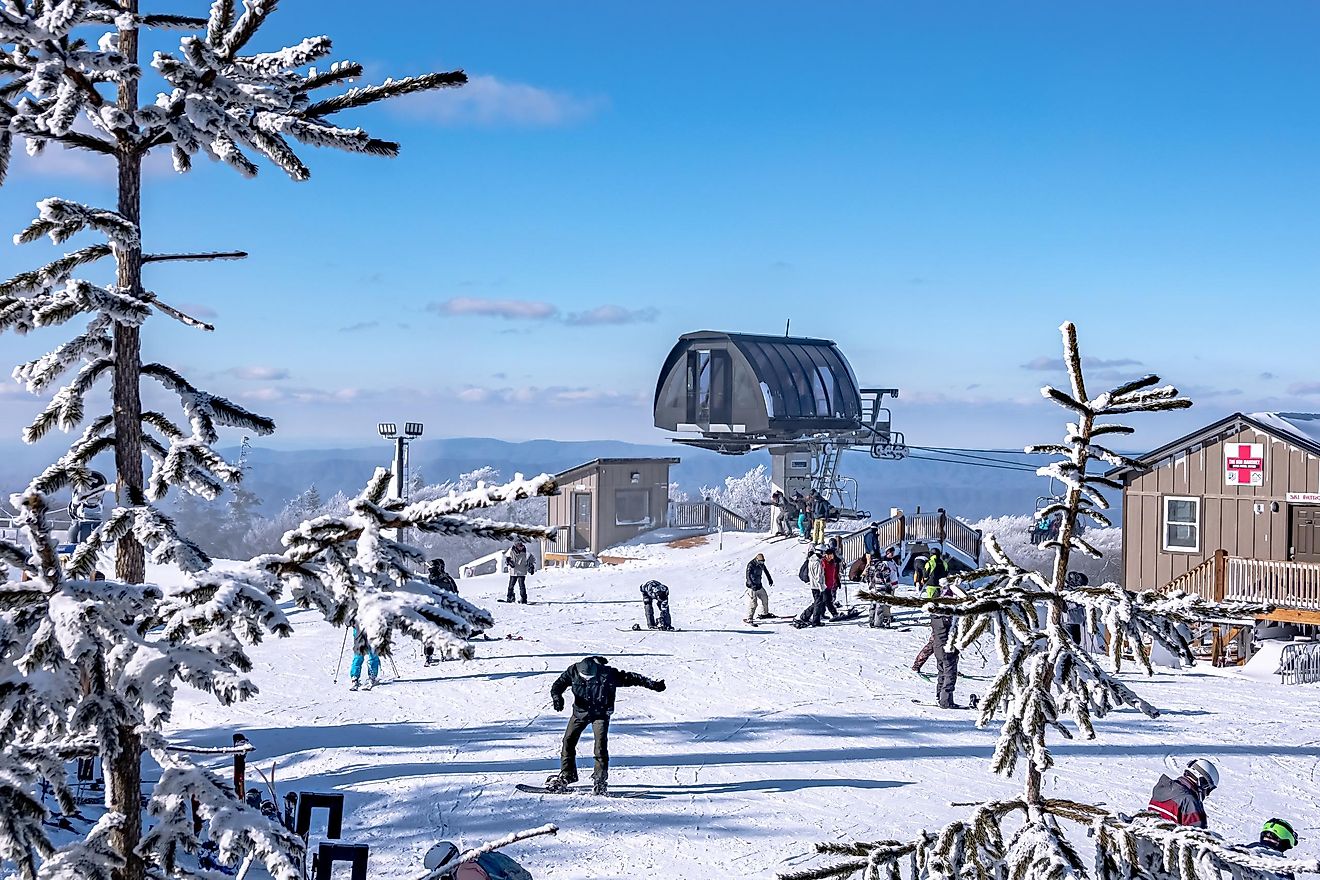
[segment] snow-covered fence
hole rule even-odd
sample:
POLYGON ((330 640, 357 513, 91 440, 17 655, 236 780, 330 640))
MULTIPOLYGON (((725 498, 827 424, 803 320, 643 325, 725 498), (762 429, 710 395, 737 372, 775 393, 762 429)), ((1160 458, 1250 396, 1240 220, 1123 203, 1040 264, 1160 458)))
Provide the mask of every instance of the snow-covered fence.
POLYGON ((1279 668, 1276 672, 1282 676, 1282 684, 1303 684, 1320 682, 1320 642, 1296 642, 1284 646, 1280 659, 1279 668))

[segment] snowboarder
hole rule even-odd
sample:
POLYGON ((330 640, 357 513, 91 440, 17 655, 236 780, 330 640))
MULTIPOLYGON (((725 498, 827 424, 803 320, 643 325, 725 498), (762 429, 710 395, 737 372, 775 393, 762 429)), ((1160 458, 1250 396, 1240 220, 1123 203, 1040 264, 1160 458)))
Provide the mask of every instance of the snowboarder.
POLYGON ((429 561, 427 578, 430 584, 443 590, 457 594, 459 590, 454 578, 447 573, 444 560, 438 557, 429 561))
MULTIPOLYGON (((866 570, 866 578, 872 593, 879 593, 891 595, 895 592, 898 582, 898 571, 893 548, 888 548, 883 557, 869 556, 869 563, 866 570)), ((888 603, 872 602, 869 625, 873 628, 889 628, 892 624, 892 608, 888 603)))
MULTIPOLYGON (((1253 855, 1269 858, 1283 856, 1297 845, 1299 838, 1289 821, 1277 818, 1271 818, 1265 822, 1258 840, 1250 844, 1233 847, 1233 849, 1253 855)), ((1295 880, 1295 875, 1290 872, 1271 871, 1259 868, 1247 869, 1235 864, 1223 865, 1218 863, 1221 873, 1226 866, 1233 880, 1295 880)))
MULTIPOLYGON (((428 583, 440 589, 457 595, 459 591, 455 580, 446 572, 444 559, 437 557, 429 561, 427 577, 428 583)), ((435 654, 435 646, 428 641, 423 644, 424 665, 430 667, 438 664, 435 654)))
POLYGON ((1199 828, 1208 828, 1204 801, 1217 786, 1219 781, 1219 773, 1214 764, 1207 759, 1195 759, 1189 763, 1181 776, 1173 780, 1163 774, 1154 787, 1148 809, 1157 816, 1180 825, 1199 828))
POLYGON ((593 794, 603 795, 608 793, 608 726, 614 709, 616 689, 620 687, 644 687, 662 693, 666 688, 664 679, 656 680, 609 666, 606 657, 592 656, 583 659, 566 669, 551 686, 551 699, 555 711, 562 711, 565 705, 563 694, 571 688, 573 695, 573 708, 563 737, 560 772, 546 779, 546 788, 555 792, 563 792, 578 779, 576 764, 576 750, 580 737, 588 725, 593 726, 594 750, 593 794))
MULTIPOLYGON (((931 647, 937 663, 936 697, 938 706, 947 709, 968 708, 955 704, 954 695, 958 673, 959 652, 955 649, 950 649, 947 644, 954 625, 953 619, 947 615, 932 612, 930 621, 931 629, 931 647)), ((933 587, 942 593, 947 592, 937 587, 933 587)))
POLYGON ((764 619, 774 617, 768 606, 768 592, 762 584, 762 577, 770 586, 774 585, 773 579, 768 570, 763 553, 759 553, 747 565, 745 579, 748 601, 748 612, 744 622, 749 623, 755 626, 758 618, 756 611, 758 602, 762 610, 759 618, 764 619))
POLYGON ((523 542, 519 540, 514 543, 505 557, 506 568, 509 573, 509 580, 506 603, 514 603, 515 586, 519 589, 520 595, 519 600, 521 604, 528 604, 526 581, 527 576, 534 574, 536 570, 536 561, 523 542))
POLYGON ((380 667, 380 660, 368 640, 365 633, 354 623, 352 630, 354 653, 349 672, 351 681, 350 690, 357 691, 361 686, 361 675, 365 659, 367 665, 368 679, 367 689, 371 689, 377 684, 380 667))
POLYGON ((462 863, 458 861, 461 852, 456 845, 448 841, 442 841, 431 848, 424 856, 423 865, 432 876, 436 876, 437 869, 446 868, 437 875, 442 880, 533 880, 532 876, 521 864, 502 852, 485 852, 468 862, 462 863))
POLYGON ((655 580, 650 580, 641 585, 640 589, 643 599, 645 617, 648 628, 669 631, 673 630, 669 606, 669 590, 667 586, 655 580), (659 618, 657 626, 657 611, 659 618))
POLYGON ((1277 818, 1271 818, 1264 824, 1258 841, 1245 847, 1250 850, 1256 850, 1269 851, 1282 854, 1294 848, 1298 843, 1300 839, 1292 826, 1288 821, 1277 818))

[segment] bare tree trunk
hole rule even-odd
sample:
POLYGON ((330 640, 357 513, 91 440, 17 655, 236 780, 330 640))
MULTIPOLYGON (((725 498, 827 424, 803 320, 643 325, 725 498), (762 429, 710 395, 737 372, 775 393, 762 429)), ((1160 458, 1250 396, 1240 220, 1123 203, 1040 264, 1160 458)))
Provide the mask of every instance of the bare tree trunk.
POLYGON ((112 846, 126 858, 126 865, 117 875, 118 880, 145 880, 145 864, 135 853, 141 839, 141 763, 142 745, 137 733, 131 725, 116 728, 118 753, 112 756, 106 776, 107 785, 106 798, 108 809, 125 815, 123 826, 112 834, 112 846))
MULTIPOLYGON (((117 483, 120 504, 135 505, 144 501, 140 383, 141 363, 139 328, 114 325, 113 413, 117 483)), ((124 824, 111 837, 112 846, 125 858, 125 866, 118 874, 118 880, 145 880, 145 865, 135 853, 142 837, 141 796, 141 739, 130 724, 115 728, 115 752, 110 756, 106 796, 107 808, 125 816, 124 824)), ((141 291, 142 252, 140 243, 141 201, 141 155, 133 134, 120 136, 118 155, 118 211, 139 229, 139 244, 117 255, 117 286, 133 293, 141 291)), ((142 583, 146 577, 144 548, 130 533, 117 541, 116 577, 130 583, 142 583)), ((138 80, 135 76, 118 85, 117 106, 130 115, 136 112, 138 100, 138 80)), ((120 29, 120 50, 132 64, 138 61, 139 45, 137 28, 120 29)), ((137 14, 138 0, 120 0, 124 12, 137 14)))
MULTIPOLYGON (((140 385, 141 371, 140 335, 138 328, 116 324, 114 330, 113 412, 118 495, 120 505, 140 504, 143 498, 142 438, 140 385)), ((141 156, 134 139, 127 135, 120 140, 118 156, 118 211, 129 221, 141 227, 141 156)), ((117 541, 116 572, 118 579, 131 583, 142 583, 145 577, 144 547, 129 533, 117 541)), ((141 291, 142 252, 140 244, 117 255, 117 286, 127 291, 141 291)), ((137 79, 131 78, 119 85, 117 106, 128 114, 136 113, 138 97, 137 79)), ((138 60, 138 33, 136 29, 120 30, 120 50, 131 63, 138 60)), ((121 0, 125 12, 138 13, 138 0, 121 0)))

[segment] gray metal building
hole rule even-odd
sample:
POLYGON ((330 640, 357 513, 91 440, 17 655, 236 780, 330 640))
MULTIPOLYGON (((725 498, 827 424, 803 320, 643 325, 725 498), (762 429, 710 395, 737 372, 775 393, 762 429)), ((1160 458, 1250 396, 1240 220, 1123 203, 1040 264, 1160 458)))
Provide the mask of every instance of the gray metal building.
POLYGON ((560 488, 559 494, 548 499, 548 525, 559 529, 556 539, 545 543, 544 552, 548 554, 564 554, 578 552, 598 553, 603 549, 628 540, 646 531, 666 525, 670 467, 679 463, 679 458, 602 458, 574 467, 555 476, 560 488))

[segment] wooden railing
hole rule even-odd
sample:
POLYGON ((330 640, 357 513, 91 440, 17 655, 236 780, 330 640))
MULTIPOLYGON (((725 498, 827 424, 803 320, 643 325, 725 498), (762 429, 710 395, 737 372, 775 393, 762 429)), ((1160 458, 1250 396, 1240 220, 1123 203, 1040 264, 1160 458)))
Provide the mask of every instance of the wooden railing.
POLYGON ((717 529, 721 528, 727 531, 745 531, 749 529, 749 523, 745 517, 712 501, 698 502, 670 502, 668 508, 667 523, 670 528, 717 529))
MULTIPOLYGON (((964 556, 975 563, 979 563, 983 538, 982 533, 944 512, 919 513, 909 517, 901 513, 877 524, 879 547, 901 546, 906 541, 933 542, 956 549, 964 556)), ((845 559, 856 559, 864 555, 864 539, 869 527, 848 534, 842 538, 841 549, 845 559)))
POLYGON ((1277 606, 1282 609, 1320 611, 1320 564, 1228 557, 1224 597, 1229 601, 1257 601, 1277 606))
POLYGON ((1199 565, 1166 584, 1161 592, 1172 592, 1179 591, 1197 595, 1209 601, 1222 601, 1223 594, 1216 588, 1223 583, 1222 572, 1226 555, 1225 551, 1219 551, 1199 565))
POLYGON ((1197 595, 1211 601, 1227 601, 1256 602, 1275 606, 1282 611, 1320 612, 1320 563, 1252 559, 1232 556, 1220 548, 1204 562, 1165 585, 1163 592, 1181 591, 1197 595))

